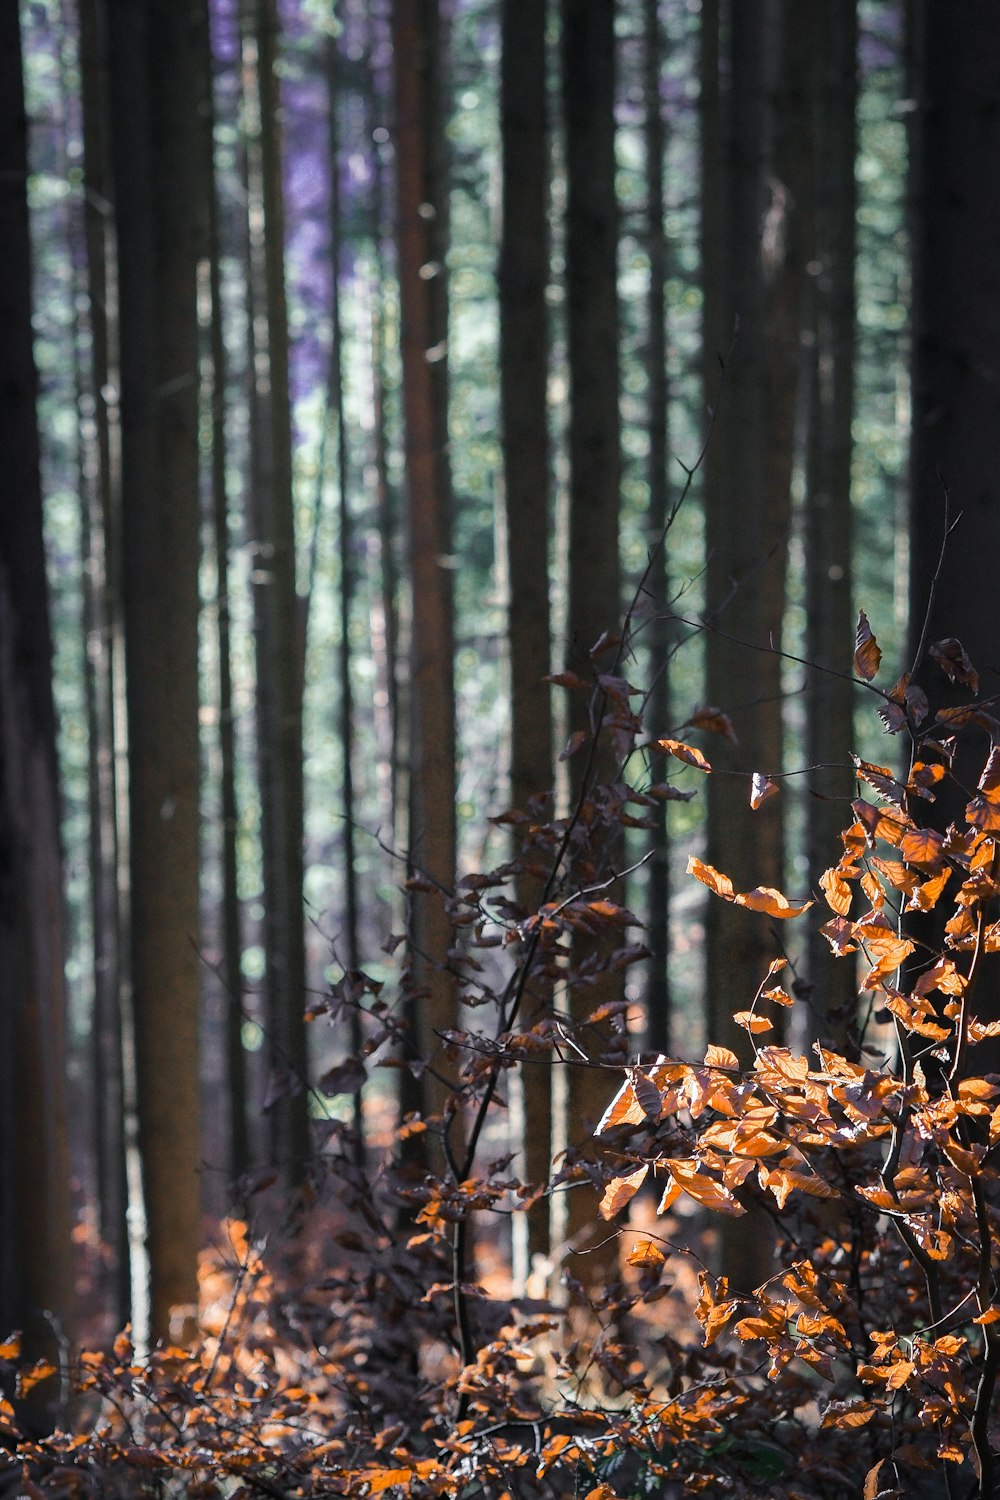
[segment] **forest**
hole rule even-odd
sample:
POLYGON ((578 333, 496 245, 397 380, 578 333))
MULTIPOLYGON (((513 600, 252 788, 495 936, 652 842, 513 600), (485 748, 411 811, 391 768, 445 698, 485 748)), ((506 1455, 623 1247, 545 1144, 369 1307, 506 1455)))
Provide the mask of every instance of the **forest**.
POLYGON ((1000 8, 922 0, 22 0, 0 5, 0 1137, 0 1495, 641 1500, 699 1493, 795 1500, 985 1500, 1000 1493, 1000 666, 1000 8))

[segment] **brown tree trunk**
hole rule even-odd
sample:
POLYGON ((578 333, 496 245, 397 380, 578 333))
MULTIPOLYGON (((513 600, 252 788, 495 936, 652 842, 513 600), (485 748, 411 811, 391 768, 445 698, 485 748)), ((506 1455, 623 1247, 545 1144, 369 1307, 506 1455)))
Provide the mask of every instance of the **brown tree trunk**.
MULTIPOLYGON (((546 73, 547 4, 505 0, 501 10, 501 89, 502 217, 498 280, 500 323, 500 391, 503 458, 506 566, 510 589, 508 619, 511 709, 511 806, 524 811, 551 796, 554 757, 550 685, 544 680, 551 671, 551 634, 549 600, 550 470, 547 395, 549 349, 547 291, 549 279, 549 162, 546 73)), ((547 1060, 522 1068, 511 1102, 520 1106, 526 1181, 544 1184, 551 1172, 551 1071, 547 1060)), ((548 1253, 550 1211, 545 1198, 527 1211, 527 1256, 548 1253)), ((519 1025, 531 1027, 551 1008, 551 984, 539 977, 529 983, 519 1025)), ((535 912, 543 894, 544 874, 524 866, 516 878, 517 901, 526 914, 535 912)))
POLYGON ((122 583, 126 645, 131 873, 131 945, 139 1114, 154 1336, 169 1336, 173 1309, 188 1311, 197 1301, 196 1260, 200 1246, 199 967, 199 758, 198 603, 199 531, 197 261, 201 240, 201 31, 206 14, 156 0, 111 0, 108 11, 113 163, 117 209, 122 399, 122 583))
MULTIPOLYGON (((840 835, 855 788, 849 753, 853 750, 853 633, 851 586, 852 533, 851 480, 854 379, 855 146, 857 7, 842 0, 825 0, 820 7, 816 100, 818 140, 810 301, 812 342, 808 352, 809 397, 806 464, 805 533, 807 602, 806 655, 810 662, 848 675, 839 677, 820 671, 808 674, 806 704, 806 756, 808 765, 824 767, 810 774, 810 787, 823 795, 808 798, 806 838, 810 888, 816 891, 821 874, 841 855, 840 835)), ((851 962, 834 958, 815 921, 808 931, 809 1029, 846 1045, 857 1006, 856 972, 851 962)))
MULTIPOLYGON (((562 0, 562 65, 567 187, 565 255, 569 393, 569 483, 570 491, 567 665, 589 681, 608 665, 608 654, 592 658, 592 649, 606 630, 614 634, 620 626, 619 489, 621 463, 618 393, 617 203, 615 188, 615 8, 613 0, 562 0)), ((568 1144, 589 1150, 590 1135, 607 1101, 606 1075, 597 1067, 575 1066, 569 1069, 567 1106, 568 1144)), ((596 1007, 621 995, 621 976, 604 974, 571 986, 570 1005, 580 1044, 596 1060, 606 1041, 605 1027, 584 1025, 596 1007)), ((599 851, 596 866, 582 865, 570 877, 581 884, 605 877, 620 858, 620 837, 600 813, 591 826, 599 851)), ((570 1193, 568 1233, 575 1243, 594 1235, 594 1200, 588 1191, 570 1193)), ((593 785, 615 782, 619 773, 609 735, 603 733, 592 766, 593 785)), ((585 940, 574 943, 572 967, 600 970, 607 947, 585 940)), ((590 705, 585 696, 573 694, 570 709, 570 729, 590 733, 590 705)), ((580 783, 587 756, 583 751, 569 761, 573 801, 590 791, 580 783)), ((594 1254, 585 1263, 595 1276, 601 1272, 594 1254)), ((603 1257, 605 1262, 616 1254, 612 1244, 603 1257)))
MULTIPOLYGON (((27 138, 17 6, 0 9, 0 240, 4 247, 4 272, 0 286, 0 451, 4 456, 5 499, 0 508, 0 1219, 0 1319, 5 1327, 22 1328, 26 1355, 60 1360, 62 1340, 71 1337, 73 1310, 65 1070, 62 894, 55 721, 51 689, 51 640, 49 631, 32 337, 31 265, 27 197, 27 138)), ((51 1426, 60 1392, 58 1382, 48 1381, 24 1413, 35 1427, 51 1426)))
MULTIPOLYGON (((912 350, 913 414, 910 461, 911 505, 911 662, 920 645, 957 636, 980 674, 983 696, 997 693, 995 565, 1000 536, 1000 401, 995 370, 1000 338, 1000 222, 996 210, 1000 177, 1000 11, 979 5, 964 12, 921 2, 915 6, 916 31, 913 166, 914 326, 912 350), (947 522, 959 517, 937 581, 933 583, 947 522)), ((985 736, 960 735, 953 780, 942 782, 933 814, 941 829, 954 819, 962 828, 969 787, 975 786, 988 748, 985 736)), ((950 684, 925 653, 916 673, 934 709, 970 699, 968 686, 950 684)), ((976 1008, 991 1019, 1000 1015, 1000 964, 991 955, 980 970, 976 1008)), ((999 1048, 988 1042, 974 1051, 976 1072, 997 1069, 999 1048)), ((941 943, 943 911, 920 925, 924 941, 941 943)))
MULTIPOLYGON (((723 225, 722 254, 706 245, 705 263, 719 278, 705 287, 706 300, 718 302, 705 319, 716 337, 739 331, 727 366, 721 414, 705 476, 706 578, 706 697, 732 715, 739 747, 713 740, 711 759, 720 771, 744 771, 746 775, 713 775, 708 782, 707 861, 731 877, 736 889, 784 885, 783 802, 778 796, 753 813, 748 809, 751 772, 781 772, 783 751, 781 646, 800 347, 804 261, 799 214, 811 171, 809 156, 811 95, 808 87, 811 11, 793 13, 788 0, 728 5, 723 20, 728 95, 713 82, 705 97, 719 99, 724 127, 708 120, 704 142, 720 141, 722 167, 706 160, 705 182, 722 200, 707 206, 704 226, 723 225)), ((778 950, 774 936, 756 915, 712 897, 706 907, 706 1040, 748 1056, 748 1038, 731 1020, 733 1009, 745 1008, 778 950)), ((723 1229, 724 1257, 740 1256, 743 1279, 762 1279, 768 1268, 767 1234, 737 1221, 723 1229)), ((707 347, 709 389, 715 384, 720 348, 707 347)))
MULTIPOLYGON (((395 67, 397 207, 407 513, 407 540, 412 606, 410 653, 410 866, 435 887, 412 892, 410 928, 414 1006, 412 1041, 417 1056, 441 1068, 439 1033, 455 1024, 456 993, 447 958, 453 935, 444 897, 454 889, 456 851, 451 488, 447 446, 447 289, 445 266, 447 227, 446 184, 443 168, 440 21, 436 0, 394 0, 392 18, 395 67)), ((440 1115, 447 1091, 434 1072, 422 1074, 422 1108, 440 1115)))
POLYGON ((303 899, 303 826, 302 703, 304 679, 305 603, 297 592, 286 297, 284 279, 284 222, 277 64, 278 22, 275 0, 248 0, 244 42, 245 79, 256 106, 248 128, 251 220, 249 296, 254 391, 251 405, 255 548, 254 601, 256 636, 258 750, 264 883, 266 978, 266 1032, 271 1072, 268 1104, 272 1156, 289 1185, 301 1182, 311 1149, 307 1106, 308 1064, 304 1016, 306 981, 303 899))
MULTIPOLYGON (((668 616, 669 575, 666 530, 670 499, 668 460, 669 386, 667 364, 665 189, 664 185, 666 137, 661 96, 663 43, 658 0, 643 0, 644 123, 646 203, 646 239, 649 268, 646 351, 648 459, 648 544, 652 558, 647 590, 656 612, 648 628, 648 658, 651 672, 647 716, 653 735, 665 735, 671 722, 669 663, 672 639, 668 616)), ((652 812, 654 822, 650 842, 652 857, 649 869, 646 942, 651 952, 646 1000, 648 1048, 665 1052, 670 1049, 671 999, 669 978, 670 908, 669 844, 666 803, 659 803, 652 812)))

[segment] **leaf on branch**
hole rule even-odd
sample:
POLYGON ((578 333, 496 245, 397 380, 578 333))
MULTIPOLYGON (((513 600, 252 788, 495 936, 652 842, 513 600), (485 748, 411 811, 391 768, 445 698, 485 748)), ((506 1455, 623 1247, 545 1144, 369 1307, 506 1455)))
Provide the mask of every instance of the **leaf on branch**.
POLYGON ((857 1400, 842 1402, 831 1402, 824 1411, 820 1424, 821 1428, 835 1428, 850 1430, 866 1425, 881 1409, 878 1405, 869 1401, 857 1400))
POLYGON ((765 774, 760 772, 754 772, 751 783, 750 806, 755 812, 767 801, 778 794, 780 790, 778 784, 765 774))
POLYGON ((668 783, 658 783, 646 788, 646 795, 654 800, 662 802, 669 801, 690 801, 698 794, 693 790, 682 790, 668 783))
POLYGON ((666 1163, 675 1182, 679 1184, 683 1191, 707 1208, 734 1216, 743 1216, 747 1211, 727 1188, 699 1170, 699 1163, 693 1159, 668 1159, 666 1163))
POLYGON ((906 788, 892 774, 889 768, 864 761, 856 755, 852 755, 857 776, 862 779, 879 795, 899 808, 903 807, 906 788))
POLYGON ((648 1173, 648 1165, 642 1165, 630 1173, 613 1179, 608 1184, 599 1206, 600 1215, 608 1221, 617 1215, 630 1201, 644 1181, 648 1173))
POLYGON ((735 896, 735 903, 746 907, 751 910, 762 912, 776 918, 785 919, 796 918, 812 906, 811 900, 795 906, 778 890, 768 887, 759 887, 747 893, 735 896))
POLYGON ((712 1044, 707 1047, 704 1060, 706 1066, 723 1068, 729 1070, 739 1070, 739 1060, 736 1053, 725 1047, 712 1044))
POLYGON ((581 747, 586 742, 587 734, 584 730, 577 730, 571 734, 563 750, 560 754, 558 758, 560 762, 568 761, 581 747))
POLYGON ((854 655, 854 664, 858 675, 868 682, 874 678, 881 664, 882 654, 870 627, 868 619, 863 609, 859 614, 856 632, 856 647, 854 655))
POLYGON ((735 745, 739 743, 730 716, 718 707, 704 706, 695 710, 688 722, 689 726, 718 734, 735 745))
POLYGON ((820 878, 819 885, 823 892, 827 905, 839 916, 846 917, 851 906, 853 893, 839 866, 827 869, 820 878))
POLYGON ((859 798, 852 802, 852 808, 865 833, 866 840, 870 848, 874 847, 875 841, 880 838, 894 847, 899 846, 905 832, 914 826, 911 819, 903 813, 885 811, 859 798))
POLYGON ((711 773, 711 765, 701 751, 679 740, 667 738, 656 741, 657 748, 694 767, 706 773, 711 773))
POLYGON ((748 1010, 742 1010, 734 1013, 732 1018, 735 1024, 751 1034, 761 1033, 773 1029, 773 1022, 767 1017, 748 1010))
POLYGON ((920 828, 910 830, 903 834, 899 844, 900 853, 907 862, 924 868, 930 873, 935 873, 941 868, 943 837, 937 830, 920 828))
POLYGON ((980 831, 989 832, 1000 830, 1000 800, 996 800, 991 796, 977 794, 968 803, 965 810, 965 816, 968 823, 980 831))
POLYGON ((740 1303, 739 1299, 728 1297, 729 1285, 727 1277, 720 1277, 713 1288, 712 1279, 706 1271, 701 1271, 698 1278, 702 1291, 695 1308, 695 1313, 703 1327, 704 1345, 710 1345, 727 1324, 740 1303))
POLYGON ((590 693, 593 685, 574 672, 566 671, 546 675, 542 680, 553 685, 590 693))
POLYGON ((317 1086, 320 1092, 329 1097, 340 1095, 355 1095, 360 1092, 367 1078, 367 1072, 362 1062, 356 1058, 350 1058, 328 1070, 319 1080, 317 1086))
POLYGON ((626 1263, 643 1270, 652 1271, 660 1269, 665 1263, 666 1258, 663 1252, 653 1241, 647 1239, 638 1242, 630 1251, 626 1258, 626 1263))
POLYGON ((725 899, 731 901, 735 899, 735 893, 730 878, 716 870, 711 866, 694 856, 690 856, 687 865, 687 873, 692 874, 716 894, 725 899))
POLYGON ((929 645, 929 655, 942 669, 952 683, 960 683, 969 687, 974 694, 978 694, 980 687, 979 674, 973 666, 960 642, 955 638, 947 638, 929 645))

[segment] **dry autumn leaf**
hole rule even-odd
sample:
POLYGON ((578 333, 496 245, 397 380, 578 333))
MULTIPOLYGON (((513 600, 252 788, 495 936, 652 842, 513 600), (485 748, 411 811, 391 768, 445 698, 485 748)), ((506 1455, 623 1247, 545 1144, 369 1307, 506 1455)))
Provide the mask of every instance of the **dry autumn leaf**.
POLYGON ((856 646, 854 656, 854 664, 858 675, 868 682, 874 678, 881 664, 882 654, 870 627, 868 619, 863 609, 859 614, 856 630, 856 646))
POLYGON ((657 748, 694 767, 706 773, 711 772, 711 766, 709 762, 700 750, 675 739, 666 738, 657 741, 657 748))
POLYGON ((750 805, 752 810, 756 811, 767 801, 778 794, 780 789, 777 783, 763 773, 755 772, 752 777, 750 799, 750 805))

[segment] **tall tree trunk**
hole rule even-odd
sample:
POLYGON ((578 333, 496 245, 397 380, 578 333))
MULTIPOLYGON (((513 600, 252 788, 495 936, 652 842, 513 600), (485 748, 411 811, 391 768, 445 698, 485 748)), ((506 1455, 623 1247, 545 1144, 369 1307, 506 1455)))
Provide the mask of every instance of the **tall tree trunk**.
MULTIPOLYGON (((644 127, 646 191, 646 238, 649 267, 646 350, 648 458, 648 545, 653 555, 647 589, 655 611, 647 636, 651 677, 647 716, 654 734, 665 734, 672 720, 668 666, 672 642, 668 616, 669 575, 665 532, 669 510, 668 446, 669 386, 667 365, 665 192, 664 185, 666 136, 661 95, 663 41, 658 0, 643 0, 644 127)), ((659 803, 653 811, 646 938, 651 955, 647 993, 647 1046, 666 1052, 670 1046, 671 1002, 669 978, 670 900, 669 846, 666 803, 659 803)))
POLYGON ((122 398, 122 584, 126 644, 131 872, 131 941, 139 1115, 151 1288, 151 1326, 154 1336, 168 1336, 173 1308, 190 1309, 197 1301, 196 1260, 200 1242, 199 971, 199 764, 198 597, 199 529, 197 261, 201 241, 201 33, 205 12, 154 0, 109 0, 108 20, 113 163, 117 210, 122 398))
POLYGON ((226 1072, 227 1156, 230 1179, 236 1184, 250 1167, 246 1072, 243 1039, 244 1008, 241 919, 238 886, 236 763, 237 759, 231 652, 230 549, 226 425, 227 360, 222 300, 221 245, 215 163, 215 119, 210 28, 205 28, 203 61, 205 98, 204 141, 207 216, 206 233, 209 303, 208 347, 211 375, 209 396, 211 429, 211 516, 216 574, 216 641, 218 681, 219 817, 218 841, 222 885, 221 938, 226 1072))
POLYGON ((94 956, 93 1054, 95 1074, 96 1164, 100 1234, 112 1252, 111 1309, 115 1327, 124 1327, 130 1316, 130 1266, 127 1218, 128 1194, 125 1142, 125 1101, 122 1014, 128 1001, 129 962, 123 929, 120 874, 124 857, 119 827, 128 814, 121 806, 116 764, 125 747, 117 744, 115 706, 116 680, 121 677, 122 629, 118 555, 120 548, 120 431, 117 406, 107 398, 117 387, 117 287, 108 132, 106 9, 100 0, 82 0, 79 12, 85 195, 84 218, 89 308, 90 364, 86 383, 92 418, 80 430, 88 433, 82 490, 84 557, 83 579, 87 635, 84 670, 88 711, 89 808, 89 853, 94 956))
MULTIPOLYGON (((807 82, 812 10, 792 14, 789 0, 761 0, 760 4, 727 6, 722 33, 728 59, 729 97, 722 96, 722 183, 716 163, 706 161, 705 184, 721 192, 722 204, 707 204, 702 234, 722 222, 724 254, 706 245, 705 263, 720 279, 704 288, 707 301, 718 301, 705 322, 725 338, 738 323, 738 335, 726 372, 722 412, 705 478, 706 576, 706 687, 708 702, 730 712, 739 738, 738 749, 714 741, 711 758, 722 772, 738 768, 748 775, 713 775, 708 782, 707 860, 732 878, 736 889, 784 885, 783 800, 774 798, 753 815, 749 810, 749 772, 781 772, 783 751, 781 646, 800 347, 803 258, 799 218, 808 179, 811 99, 807 82)), ((747 1056, 747 1036, 732 1022, 732 1012, 752 996, 776 950, 774 936, 755 914, 711 897, 706 910, 706 1039, 747 1056)), ((724 1256, 738 1249, 748 1275, 767 1274, 768 1241, 759 1224, 748 1232, 739 1222, 724 1238, 724 1256)), ((708 121, 704 143, 717 139, 715 121, 708 121)), ((712 364, 724 350, 706 350, 712 364)))
MULTIPOLYGON (((912 350, 913 420, 911 434, 911 660, 916 654, 926 620, 925 644, 957 636, 980 674, 982 694, 992 696, 999 686, 996 659, 995 559, 1000 547, 1000 401, 995 370, 1000 338, 1000 222, 995 207, 1000 189, 1000 11, 980 5, 963 12, 919 2, 916 11, 916 99, 913 162, 914 332, 912 350), (947 521, 962 517, 949 541, 940 575, 933 585, 947 521)), ((967 733, 961 736, 952 778, 941 783, 933 816, 943 830, 952 819, 963 827, 967 791, 978 779, 987 749, 985 741, 967 733)), ((926 654, 917 671, 933 710, 970 698, 968 685, 951 686, 926 654)), ((982 967, 977 985, 977 1009, 990 1019, 1000 1015, 1000 964, 991 955, 982 967)), ((1000 1066, 995 1042, 976 1048, 975 1067, 987 1071, 1000 1066)), ((941 943, 943 911, 920 925, 922 938, 941 943)))
MULTIPOLYGON (((438 0, 394 0, 392 16, 396 111, 396 159, 408 553, 412 606, 410 654, 410 865, 436 888, 412 892, 410 931, 415 1012, 412 1039, 417 1056, 429 1061, 441 1052, 437 1034, 455 1024, 456 988, 447 960, 453 932, 444 897, 454 888, 456 852, 451 485, 446 436, 447 420, 447 214, 442 105, 442 57, 438 0)), ((422 1108, 440 1114, 447 1092, 433 1072, 423 1072, 422 1108)))
POLYGON ((280 89, 276 70, 278 30, 276 0, 248 0, 249 25, 245 33, 245 78, 256 93, 256 118, 250 125, 248 147, 251 171, 250 296, 253 383, 252 420, 254 515, 256 557, 254 595, 256 634, 258 747, 265 898, 266 1028, 271 1074, 269 1101, 272 1156, 290 1185, 301 1181, 309 1155, 308 1064, 304 1016, 306 981, 303 899, 303 845, 304 805, 302 731, 306 605, 297 592, 289 378, 288 320, 284 278, 284 220, 280 133, 280 89))
MULTIPOLYGON (((0 1219, 0 1322, 24 1330, 26 1354, 61 1359, 61 1339, 71 1336, 73 1310, 65 1069, 62 893, 55 720, 51 688, 52 653, 48 614, 32 333, 32 286, 27 194, 27 135, 17 6, 0 8, 0 239, 5 249, 0 289, 0 452, 4 454, 5 497, 0 509, 0 1219)), ((25 1413, 35 1426, 50 1426, 60 1390, 50 1380, 25 1413)))
MULTIPOLYGON (((356 741, 350 628, 356 591, 353 518, 351 512, 349 448, 344 399, 344 364, 340 269, 343 223, 340 173, 342 168, 338 114, 339 82, 339 54, 334 37, 327 43, 327 84, 329 119, 328 145, 330 170, 331 343, 329 369, 327 423, 332 418, 336 433, 336 467, 339 514, 338 555, 340 573, 338 650, 339 722, 342 763, 341 803, 343 822, 343 963, 349 974, 355 973, 360 965, 358 875, 356 862, 354 770, 356 741)), ((360 1054, 362 1037, 359 1011, 353 1008, 348 1012, 347 1046, 352 1057, 360 1054)), ((361 1141, 361 1095, 355 1098, 355 1123, 361 1141)))
MULTIPOLYGON (((808 798, 806 838, 810 888, 816 891, 821 874, 840 857, 839 835, 853 791, 852 661, 853 631, 851 587, 852 525, 851 488, 855 308, 854 285, 856 189, 855 185, 857 5, 839 0, 822 0, 816 97, 818 143, 812 260, 817 263, 809 299, 812 308, 805 496, 806 599, 806 655, 809 661, 845 676, 816 671, 808 674, 806 704, 806 763, 825 768, 812 773, 809 786, 823 795, 808 798)), ((854 965, 832 956, 816 922, 809 927, 807 956, 812 1026, 843 1045, 848 1039, 857 1003, 854 965)))
MULTIPOLYGON (((562 67, 567 189, 565 254, 569 395, 569 563, 567 664, 588 680, 607 666, 607 657, 593 659, 590 653, 604 631, 616 632, 620 624, 619 499, 621 456, 618 392, 617 202, 615 188, 615 6, 612 0, 562 0, 562 67)), ((586 1145, 606 1103, 606 1079, 598 1068, 574 1067, 569 1070, 567 1102, 570 1146, 586 1145)), ((572 985, 570 1000, 574 1020, 582 1025, 597 1006, 622 994, 620 976, 602 976, 594 982, 572 985)), ((592 827, 598 842, 604 841, 595 870, 581 869, 573 877, 583 882, 606 875, 620 856, 620 841, 599 812, 592 827)), ((594 1229, 594 1205, 589 1193, 570 1193, 568 1232, 573 1240, 594 1229)), ((596 785, 616 782, 618 770, 609 734, 603 733, 591 768, 596 785)), ((601 965, 604 949, 585 939, 574 944, 572 963, 577 970, 601 965)), ((570 729, 587 732, 591 729, 587 698, 573 694, 570 711, 570 729)), ((572 798, 585 794, 580 777, 587 758, 583 751, 570 761, 572 798)), ((604 1026, 586 1026, 579 1035, 590 1051, 600 1052, 605 1040, 604 1026)), ((586 1262, 598 1274, 597 1255, 586 1262)))
MULTIPOLYGON (((498 280, 500 323, 500 389, 506 556, 510 592, 508 619, 511 709, 510 795, 513 807, 523 810, 551 795, 554 757, 550 685, 545 679, 552 669, 549 601, 550 471, 547 394, 549 348, 547 290, 549 279, 549 162, 546 57, 547 4, 542 0, 527 6, 519 0, 504 0, 501 10, 501 91, 502 217, 498 280)), ((546 1064, 523 1067, 510 1103, 519 1103, 526 1180, 544 1183, 551 1173, 551 1068, 546 1064)), ((527 1212, 527 1256, 549 1251, 549 1201, 543 1198, 527 1212)), ((526 862, 516 877, 517 901, 526 914, 534 913, 541 899, 545 876, 526 862)), ((528 984, 521 1025, 532 1026, 551 1008, 551 984, 539 976, 528 984)))

